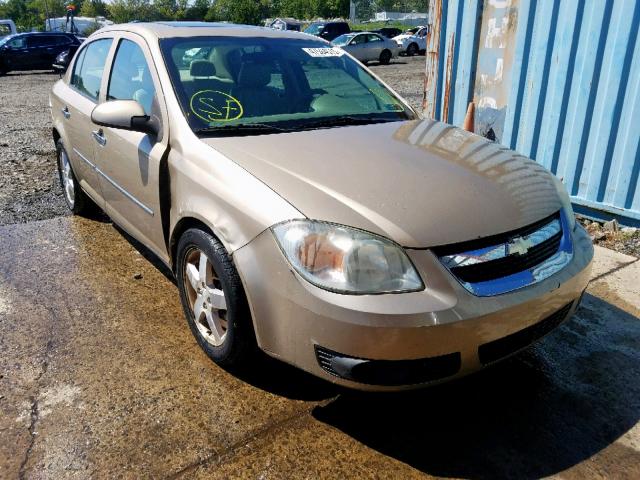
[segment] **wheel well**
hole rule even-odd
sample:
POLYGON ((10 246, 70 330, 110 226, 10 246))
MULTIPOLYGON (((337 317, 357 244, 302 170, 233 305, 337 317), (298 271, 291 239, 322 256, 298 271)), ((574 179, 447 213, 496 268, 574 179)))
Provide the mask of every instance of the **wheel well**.
POLYGON ((57 144, 58 140, 62 137, 61 136, 57 130, 56 128, 52 128, 52 134, 54 142, 54 144, 57 144))
POLYGON ((183 233, 189 229, 196 228, 203 230, 219 240, 212 230, 204 222, 192 217, 186 217, 179 220, 172 233, 169 245, 170 258, 172 270, 175 272, 176 258, 177 248, 179 240, 183 233))

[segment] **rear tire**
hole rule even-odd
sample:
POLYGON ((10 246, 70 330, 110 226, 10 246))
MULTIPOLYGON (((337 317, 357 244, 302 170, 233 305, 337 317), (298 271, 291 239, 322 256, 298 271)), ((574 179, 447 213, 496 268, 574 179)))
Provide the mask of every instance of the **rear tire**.
POLYGON ((407 51, 406 51, 408 56, 413 56, 417 54, 419 50, 418 46, 416 43, 412 43, 407 47, 407 51))
POLYGON ((257 348, 250 311, 240 278, 231 259, 224 246, 209 233, 197 228, 193 228, 186 231, 180 238, 177 249, 176 268, 176 276, 184 313, 190 328, 199 345, 214 362, 224 367, 238 367, 248 362, 257 348))
POLYGON ((78 215, 87 215, 95 212, 97 208, 93 202, 82 189, 74 173, 67 153, 61 139, 56 142, 57 161, 59 178, 63 191, 63 195, 68 206, 72 213, 78 215))
POLYGON ((387 65, 389 64, 392 57, 391 51, 387 50, 383 50, 380 55, 380 56, 379 60, 380 64, 387 65))

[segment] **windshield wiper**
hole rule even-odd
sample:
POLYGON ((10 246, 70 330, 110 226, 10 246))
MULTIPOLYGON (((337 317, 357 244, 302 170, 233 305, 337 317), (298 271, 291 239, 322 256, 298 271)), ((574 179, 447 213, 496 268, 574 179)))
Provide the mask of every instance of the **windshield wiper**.
POLYGON ((257 135, 275 133, 290 132, 291 130, 267 124, 251 123, 244 124, 239 124, 216 127, 206 127, 193 130, 197 135, 210 136, 236 136, 257 135))
POLYGON ((386 123, 400 120, 395 118, 373 117, 361 117, 343 116, 341 117, 333 117, 305 123, 303 127, 305 129, 311 129, 328 128, 342 126, 348 126, 365 125, 379 123, 386 123))

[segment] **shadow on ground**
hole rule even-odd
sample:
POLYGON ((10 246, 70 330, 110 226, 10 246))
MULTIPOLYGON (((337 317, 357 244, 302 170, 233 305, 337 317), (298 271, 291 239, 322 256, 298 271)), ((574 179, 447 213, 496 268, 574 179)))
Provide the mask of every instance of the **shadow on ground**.
POLYGON ((314 417, 335 427, 377 451, 395 458, 431 475, 450 477, 477 478, 501 477, 538 478, 560 472, 602 451, 636 424, 640 416, 640 323, 637 318, 593 296, 586 295, 581 308, 574 318, 535 347, 485 371, 454 383, 420 391, 398 394, 371 394, 345 393, 328 405, 315 408, 314 417), (634 345, 620 345, 618 334, 625 332, 635 335, 634 345))

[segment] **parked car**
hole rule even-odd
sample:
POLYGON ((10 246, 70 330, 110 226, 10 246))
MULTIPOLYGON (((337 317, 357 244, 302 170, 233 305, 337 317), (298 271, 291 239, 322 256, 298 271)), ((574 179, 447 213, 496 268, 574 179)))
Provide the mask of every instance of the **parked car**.
POLYGON ((542 166, 482 137, 434 120, 425 120, 371 72, 340 49, 304 34, 270 29, 249 30, 244 26, 170 23, 117 25, 95 33, 81 46, 65 76, 53 86, 50 101, 60 177, 67 205, 77 215, 98 207, 173 270, 186 318, 199 345, 215 362, 227 366, 252 361, 256 345, 273 356, 330 381, 355 388, 379 390, 413 388, 459 377, 517 352, 571 317, 589 280, 593 249, 589 236, 575 219, 565 186, 542 166), (212 50, 210 58, 182 64, 184 52, 195 47, 212 50))
POLYGON ((404 33, 393 38, 393 39, 397 44, 400 49, 401 53, 411 56, 415 55, 426 50, 426 38, 428 29, 425 25, 420 27, 416 27, 408 30, 404 33))
POLYGON ((351 32, 351 30, 348 23, 344 21, 320 21, 316 22, 312 22, 304 31, 305 33, 320 37, 328 41, 331 41, 341 35, 351 32))
POLYGON ((12 20, 8 19, 0 19, 0 39, 1 39, 9 35, 11 35, 17 33, 17 30, 15 24, 12 20))
POLYGON ((343 35, 333 40, 332 44, 343 49, 364 63, 371 61, 378 61, 382 64, 388 64, 393 57, 397 57, 399 53, 399 48, 395 42, 378 34, 367 32, 362 33, 351 33, 343 35))
POLYGON ((189 66, 192 61, 205 59, 208 57, 210 49, 202 48, 193 48, 188 50, 183 54, 182 61, 184 66, 189 66))
POLYGON ((383 28, 372 30, 373 33, 377 33, 387 38, 391 39, 401 34, 402 34, 402 30, 400 28, 390 27, 383 27, 383 28))
POLYGON ((0 74, 11 71, 24 70, 51 69, 58 55, 63 52, 79 45, 80 41, 73 34, 51 32, 39 33, 32 32, 13 35, 0 39, 0 74))
POLYGON ((71 60, 75 54, 78 49, 80 44, 76 45, 72 45, 66 50, 60 53, 56 58, 52 66, 54 70, 61 74, 62 74, 66 71, 71 60))

